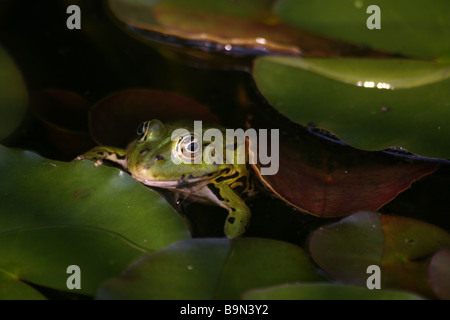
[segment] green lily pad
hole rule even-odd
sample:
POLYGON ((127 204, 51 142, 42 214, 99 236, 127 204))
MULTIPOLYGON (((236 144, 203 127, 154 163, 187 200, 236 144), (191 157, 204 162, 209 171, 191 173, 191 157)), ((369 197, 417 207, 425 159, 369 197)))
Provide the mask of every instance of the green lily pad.
POLYGON ((273 240, 263 239, 244 238, 231 241, 226 239, 198 239, 179 242, 147 256, 134 265, 121 276, 106 282, 98 292, 98 298, 105 299, 239 299, 242 293, 250 289, 299 281, 315 281, 321 279, 308 257, 301 248, 291 244, 273 240))
POLYGON ((448 18, 450 14, 450 3, 446 0, 436 0, 432 2, 424 0, 420 0, 412 2, 408 0, 398 0, 394 1, 386 0, 348 0, 310 1, 282 0, 277 3, 275 12, 283 20, 299 27, 314 31, 327 36, 355 43, 365 44, 374 48, 391 52, 398 52, 410 55, 430 58, 445 56, 450 57, 450 22, 448 18), (368 29, 366 22, 373 13, 366 12, 370 5, 377 5, 380 10, 380 29, 368 29))
POLYGON ((0 46, 0 140, 6 137, 14 131, 21 122, 26 110, 27 104, 27 91, 23 80, 19 71, 11 58, 5 50, 0 46))
POLYGON ((422 86, 450 78, 450 65, 439 63, 418 60, 396 59, 343 58, 339 59, 310 58, 304 59, 295 58, 271 57, 270 61, 279 63, 313 72, 319 75, 342 82, 355 85, 361 87, 383 89, 407 89, 422 86))
POLYGON ((8 273, 3 270, 0 270, 0 300, 45 300, 46 298, 39 292, 33 288, 29 285, 24 283, 14 275, 8 273))
POLYGON ((253 74, 259 90, 275 109, 293 121, 303 125, 313 123, 318 127, 332 132, 349 145, 360 149, 372 151, 395 147, 402 147, 415 154, 433 158, 450 158, 450 126, 447 120, 450 116, 449 100, 450 69, 448 65, 427 62, 398 59, 327 59, 276 57, 261 57, 255 62, 253 74))
POLYGON ((96 227, 114 232, 150 251, 160 249, 176 241, 190 238, 189 232, 182 218, 166 201, 162 196, 140 184, 127 174, 115 168, 103 166, 96 167, 93 161, 60 162, 43 158, 31 152, 25 151, 13 150, 0 146, 0 169, 2 176, 0 183, 0 232, 29 228, 49 226, 74 225, 96 227))
POLYGON ((2 253, 0 257, 0 269, 16 280, 14 284, 15 292, 3 292, 3 296, 10 299, 16 297, 24 299, 33 297, 40 298, 26 282, 49 288, 73 292, 78 294, 93 295, 101 283, 110 278, 118 275, 132 262, 148 251, 132 243, 116 233, 94 228, 71 226, 56 226, 24 229, 0 233, 0 249, 2 253), (74 271, 68 271, 68 267, 76 264, 80 269, 80 289, 68 289, 67 281, 74 271))
POLYGON ((304 284, 284 285, 260 289, 252 290, 244 294, 244 299, 249 300, 422 300, 422 297, 412 293, 403 291, 383 290, 370 290, 366 288, 355 286, 324 283, 312 283, 310 284, 304 284))
POLYGON ((345 218, 338 222, 319 229, 312 234, 309 245, 313 260, 330 275, 337 280, 353 285, 366 286, 368 279, 372 274, 367 272, 369 266, 374 265, 380 268, 381 289, 393 288, 411 291, 430 297, 435 297, 429 285, 427 268, 429 263, 427 259, 438 250, 450 247, 450 235, 442 229, 424 222, 404 217, 384 215, 368 212, 363 212, 345 218))

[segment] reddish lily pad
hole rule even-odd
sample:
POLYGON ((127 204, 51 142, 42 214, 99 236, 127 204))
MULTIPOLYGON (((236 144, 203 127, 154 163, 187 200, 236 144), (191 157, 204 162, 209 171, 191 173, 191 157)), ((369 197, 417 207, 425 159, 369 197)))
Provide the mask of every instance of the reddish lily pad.
POLYGON ((308 31, 299 29, 283 22, 272 11, 274 0, 250 0, 228 1, 193 0, 141 1, 109 0, 108 4, 113 14, 135 34, 144 39, 172 43, 178 46, 182 44, 205 51, 239 55, 253 55, 273 53, 295 55, 301 54, 319 56, 325 55, 329 56, 361 52, 361 48, 314 34, 308 31))
POLYGON ((2 140, 13 132, 21 122, 26 110, 28 100, 26 87, 21 75, 14 62, 6 51, 0 46, 0 140, 2 140))
POLYGON ((136 135, 136 130, 141 122, 152 119, 158 119, 164 122, 169 121, 174 121, 182 119, 193 120, 201 120, 211 122, 218 122, 218 118, 205 106, 193 100, 174 93, 145 89, 131 89, 118 92, 111 95, 102 100, 93 107, 90 114, 90 127, 93 138, 98 144, 125 147, 136 135))
POLYGON ((393 288, 411 291, 430 297, 435 297, 429 283, 428 274, 429 257, 442 248, 450 248, 450 234, 440 228, 424 222, 404 217, 383 215, 371 212, 363 212, 345 218, 340 221, 318 229, 312 234, 309 245, 312 256, 316 263, 335 279, 349 284, 365 286, 371 273, 367 271, 369 266, 374 265, 380 268, 381 289, 393 288))
POLYGON ((90 105, 88 101, 76 93, 71 91, 51 89, 47 89, 32 95, 30 106, 31 111, 43 122, 70 130, 75 131, 88 131, 88 125, 87 118, 90 105))
POLYGON ((90 137, 88 130, 88 113, 90 106, 89 102, 75 92, 63 90, 49 89, 35 93, 31 96, 30 103, 30 109, 32 113, 37 119, 32 130, 33 134, 30 140, 37 144, 44 145, 42 154, 53 159, 66 160, 72 160, 78 155, 96 145, 90 137))
MULTIPOLYGON (((289 124, 283 121, 281 125, 284 129, 280 130, 279 147, 279 171, 274 175, 261 175, 259 165, 254 165, 255 170, 265 185, 282 199, 301 210, 320 217, 335 217, 348 215, 363 210, 375 211, 393 199, 400 193, 409 188, 412 183, 422 177, 432 173, 437 169, 437 164, 417 161, 405 158, 397 157, 379 152, 366 152, 322 138, 309 132, 302 127, 289 124)), ((267 128, 268 124, 254 117, 249 124, 255 128, 267 128)))
POLYGON ((429 280, 434 293, 441 299, 450 300, 450 248, 440 250, 434 254, 430 262, 429 267, 429 280))

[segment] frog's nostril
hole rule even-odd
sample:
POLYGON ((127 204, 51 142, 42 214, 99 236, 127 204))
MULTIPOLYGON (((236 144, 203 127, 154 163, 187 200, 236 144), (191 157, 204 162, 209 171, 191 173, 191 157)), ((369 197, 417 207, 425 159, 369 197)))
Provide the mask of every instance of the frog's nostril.
POLYGON ((164 160, 164 157, 161 155, 156 155, 155 157, 155 161, 160 161, 164 160))
POLYGON ((141 154, 139 155, 144 155, 151 151, 151 148, 147 148, 149 147, 142 149, 139 153, 141 154))

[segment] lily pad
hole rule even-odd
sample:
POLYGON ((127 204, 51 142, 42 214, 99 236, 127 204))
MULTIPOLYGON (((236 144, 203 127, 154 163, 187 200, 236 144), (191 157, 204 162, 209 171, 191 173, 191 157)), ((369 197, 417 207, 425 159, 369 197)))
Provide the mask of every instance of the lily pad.
POLYGON ((16 290, 3 292, 3 297, 8 299, 19 298, 23 299, 40 297, 28 283, 34 284, 48 288, 62 290, 87 295, 93 295, 101 283, 110 278, 118 275, 132 262, 148 251, 137 246, 116 233, 94 228, 71 226, 55 226, 51 227, 45 227, 24 229, 0 233, 0 246, 2 254, 0 258, 0 270, 17 281, 4 282, 0 280, 3 289, 5 283, 16 290), (68 271, 68 267, 74 265, 80 268, 79 288, 69 288, 67 282, 73 271, 68 271))
POLYGON ((127 174, 115 168, 103 166, 96 167, 93 161, 74 161, 69 163, 49 160, 27 151, 13 150, 0 146, 0 169, 2 176, 0 183, 0 233, 19 229, 49 226, 73 225, 95 227, 115 232, 141 247, 151 251, 160 249, 176 241, 190 238, 189 232, 182 218, 162 196, 140 184, 127 174))
POLYGON ((19 71, 11 58, 5 50, 0 46, 0 140, 2 140, 14 131, 21 122, 26 110, 27 104, 27 91, 23 80, 19 71))
POLYGON ((408 292, 403 291, 385 290, 370 290, 366 288, 355 286, 324 283, 312 283, 310 284, 304 284, 284 285, 260 289, 252 290, 244 294, 244 299, 249 300, 423 300, 421 296, 408 292))
POLYGON ((431 158, 450 158, 450 126, 447 120, 450 116, 450 93, 447 89, 450 85, 450 67, 444 64, 398 59, 327 59, 276 57, 260 57, 255 63, 253 74, 259 90, 275 109, 293 121, 303 125, 314 123, 317 127, 332 132, 345 142, 354 147, 365 150, 381 150, 392 147, 402 147, 412 153, 431 158))
POLYGON ((311 236, 309 247, 314 261, 330 275, 337 280, 347 284, 365 286, 371 273, 368 273, 368 267, 374 265, 380 268, 381 289, 399 289, 411 291, 429 297, 435 297, 429 284, 427 268, 429 263, 428 258, 441 248, 450 248, 450 235, 442 229, 424 222, 404 217, 386 215, 370 212, 362 212, 343 219, 338 222, 316 230, 311 236))
POLYGON ((30 109, 41 121, 51 125, 67 129, 73 131, 79 131, 83 132, 88 130, 88 111, 90 106, 88 101, 76 93, 71 91, 51 89, 47 89, 33 94, 31 97, 30 109))
POLYGON ((300 281, 316 281, 321 279, 308 257, 301 248, 291 244, 273 240, 250 238, 243 238, 231 241, 226 239, 198 239, 179 242, 143 258, 129 269, 121 276, 106 282, 98 292, 98 298, 105 299, 239 299, 242 293, 250 289, 285 283, 300 281))
POLYGON ((285 21, 299 27, 314 31, 330 37, 356 43, 364 44, 380 50, 402 53, 409 55, 430 58, 446 56, 450 58, 450 44, 448 40, 450 35, 450 3, 446 0, 437 0, 432 2, 424 0, 415 1, 401 0, 392 1, 388 0, 348 0, 312 1, 280 0, 274 10, 278 16, 285 21), (367 12, 370 5, 377 5, 380 11, 380 29, 368 29, 367 21, 374 11, 367 12))
POLYGON ((168 92, 145 89, 131 89, 117 92, 105 98, 92 107, 90 114, 90 129, 93 137, 99 144, 112 146, 125 147, 130 141, 136 137, 136 130, 140 123, 152 119, 158 119, 164 122, 182 119, 191 120, 201 120, 211 122, 218 122, 218 117, 211 112, 207 107, 195 101, 177 94, 168 92))
MULTIPOLYGON (((279 171, 273 175, 260 175, 259 164, 254 166, 261 180, 271 191, 285 201, 303 211, 313 215, 327 218, 347 215, 361 211, 375 211, 395 198, 400 193, 409 188, 413 182, 434 172, 438 166, 436 163, 417 161, 407 158, 397 157, 380 152, 368 152, 359 150, 313 134, 307 129, 280 119, 276 125, 280 129, 279 146, 279 171)), ((263 114, 265 115, 255 115, 249 124, 254 128, 267 128, 274 125, 275 116, 263 114)))
POLYGON ((429 277, 431 286, 436 296, 442 299, 450 300, 450 248, 440 250, 434 254, 430 262, 429 267, 429 277))
MULTIPOLYGON (((141 39, 146 39, 156 42, 170 43, 175 47, 182 46, 208 52, 216 52, 238 56, 266 54, 270 53, 296 55, 301 54, 319 56, 325 56, 340 55, 344 52, 348 54, 354 54, 361 51, 361 48, 305 31, 283 22, 272 11, 274 0, 211 1, 207 0, 169 0, 161 1, 121 0, 109 0, 108 5, 113 15, 126 26, 131 33, 141 39)), ((366 53, 374 54, 365 49, 366 53)))
POLYGON ((425 61, 394 58, 388 59, 373 59, 363 58, 319 59, 311 58, 303 59, 295 58, 271 57, 270 61, 279 63, 313 72, 319 75, 342 82, 355 85, 360 87, 382 89, 407 89, 422 86, 450 78, 450 65, 440 63, 425 61))
POLYGON ((43 156, 60 160, 69 161, 73 159, 80 154, 94 147, 95 143, 90 137, 88 129, 88 112, 90 105, 85 99, 76 93, 71 91, 51 89, 47 89, 33 93, 30 99, 30 110, 35 118, 32 125, 27 128, 27 136, 21 141, 20 145, 27 149, 37 146, 43 156))
POLYGON ((35 289, 28 285, 22 282, 14 275, 8 273, 2 270, 0 273, 0 300, 45 300, 46 298, 39 292, 35 289))

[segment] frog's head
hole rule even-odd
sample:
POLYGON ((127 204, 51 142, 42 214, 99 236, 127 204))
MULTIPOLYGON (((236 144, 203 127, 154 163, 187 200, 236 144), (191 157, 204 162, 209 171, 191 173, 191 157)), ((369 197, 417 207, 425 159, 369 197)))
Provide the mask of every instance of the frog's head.
POLYGON ((147 185, 158 186, 167 188, 180 186, 180 183, 190 183, 199 180, 206 180, 214 176, 224 169, 231 166, 228 164, 208 164, 203 160, 200 164, 192 163, 199 154, 203 155, 197 151, 210 143, 210 141, 202 141, 201 138, 194 134, 193 127, 184 123, 164 124, 158 120, 152 120, 142 123, 137 130, 138 138, 129 145, 127 152, 127 168, 134 178, 142 182, 147 185), (173 135, 173 132, 178 129, 184 129, 185 134, 173 135), (177 157, 179 161, 174 161, 177 157))

